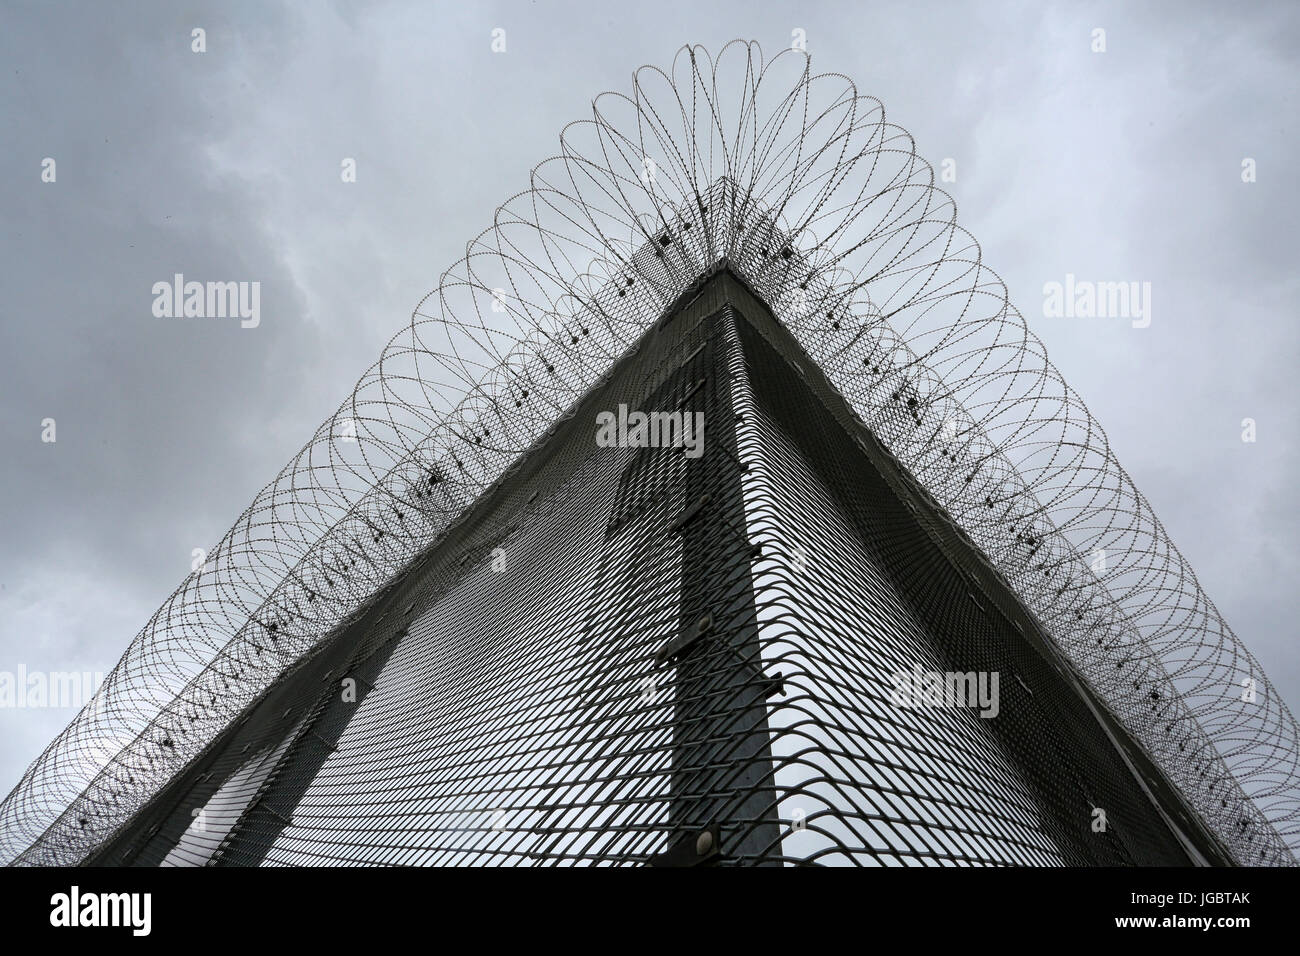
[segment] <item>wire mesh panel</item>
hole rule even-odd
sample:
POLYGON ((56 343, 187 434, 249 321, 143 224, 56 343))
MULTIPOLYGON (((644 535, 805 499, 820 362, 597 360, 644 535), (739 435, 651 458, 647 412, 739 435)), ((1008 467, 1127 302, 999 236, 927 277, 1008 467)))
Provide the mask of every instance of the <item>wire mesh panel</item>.
POLYGON ((1017 604, 993 575, 978 583, 957 562, 980 558, 928 532, 917 511, 931 507, 892 486, 868 431, 835 415, 835 395, 806 377, 807 357, 729 270, 723 270, 655 328, 528 458, 513 481, 498 489, 317 655, 283 679, 228 738, 99 855, 102 862, 149 864, 861 864, 865 865, 1167 863, 1221 858, 1221 847, 1187 821, 1181 801, 1147 789, 1079 685, 998 606, 1017 604), (897 677, 915 672, 995 674, 995 696, 931 707, 898 700, 897 677), (602 445, 598 421, 628 421, 638 411, 704 424, 697 433, 681 429, 602 445))

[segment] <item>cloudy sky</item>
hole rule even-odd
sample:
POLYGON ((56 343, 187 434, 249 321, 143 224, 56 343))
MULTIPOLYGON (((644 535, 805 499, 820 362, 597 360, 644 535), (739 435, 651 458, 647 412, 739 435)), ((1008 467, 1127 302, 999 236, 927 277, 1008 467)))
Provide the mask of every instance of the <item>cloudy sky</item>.
MULTIPOLYGON (((1060 369, 1088 403, 1210 596, 1297 710, 1300 698, 1297 482, 1300 411, 1295 159, 1300 10, 1295 4, 794 3, 271 3, 6 3, 0 14, 0 201, 0 441, 0 671, 108 671, 144 622, 189 572, 192 549, 210 547, 346 393, 499 203, 527 186, 528 169, 555 152, 562 125, 587 115, 598 91, 629 89, 632 70, 643 62, 668 66, 680 45, 755 38, 774 53, 803 29, 815 70, 842 73, 879 99, 932 163, 955 160, 958 212, 1060 369), (151 287, 174 275, 261 282, 261 325, 156 319, 151 287), (1151 326, 1137 330, 1126 320, 1043 318, 1043 285, 1066 278, 1151 282, 1151 326), (342 158, 356 158, 357 182, 341 182, 342 158), (1257 441, 1242 442, 1242 419, 1256 420, 1257 441), (193 29, 206 31, 206 53, 191 51, 193 29), (53 418, 58 441, 42 442, 42 421, 53 418), (506 52, 490 49, 495 28, 506 30, 506 52), (1257 182, 1241 181, 1245 158, 1254 159, 1257 182), (42 182, 44 159, 55 159, 55 182, 42 182), (1105 53, 1093 53, 1095 29, 1105 30, 1105 53)), ((7 792, 73 710, 0 708, 0 793, 7 792)))

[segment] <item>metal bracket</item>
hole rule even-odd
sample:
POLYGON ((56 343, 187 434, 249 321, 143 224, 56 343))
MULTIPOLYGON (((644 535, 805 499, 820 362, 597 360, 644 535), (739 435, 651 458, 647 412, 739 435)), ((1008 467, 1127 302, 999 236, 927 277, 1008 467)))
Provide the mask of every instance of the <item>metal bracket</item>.
POLYGON ((661 665, 670 659, 682 653, 712 629, 713 621, 711 614, 707 613, 697 621, 695 628, 673 638, 663 645, 655 655, 656 664, 661 665))
POLYGON ((293 822, 292 818, 287 818, 265 803, 263 799, 259 797, 249 809, 260 809, 266 812, 287 826, 292 826, 293 822))
POLYGON ((699 379, 687 389, 678 403, 677 408, 682 409, 700 389, 706 383, 706 379, 699 379))
POLYGON ((323 744, 332 752, 337 751, 338 747, 337 743, 332 743, 314 730, 309 730, 308 733, 323 744))
POLYGON ((688 355, 683 359, 679 365, 679 370, 686 368, 688 364, 703 352, 709 343, 706 339, 688 355))
POLYGON ((775 696, 784 696, 785 692, 784 683, 785 679, 783 673, 778 671, 774 673, 771 677, 764 675, 760 678, 760 684, 765 688, 764 699, 769 699, 775 696))
POLYGON ((688 833, 682 837, 666 851, 650 857, 647 861, 648 865, 654 867, 690 867, 715 864, 721 857, 720 836, 720 828, 716 823, 697 831, 688 833))
POLYGON ((681 530, 688 524, 695 519, 710 501, 710 495, 706 493, 702 495, 668 526, 668 533, 672 534, 681 530))

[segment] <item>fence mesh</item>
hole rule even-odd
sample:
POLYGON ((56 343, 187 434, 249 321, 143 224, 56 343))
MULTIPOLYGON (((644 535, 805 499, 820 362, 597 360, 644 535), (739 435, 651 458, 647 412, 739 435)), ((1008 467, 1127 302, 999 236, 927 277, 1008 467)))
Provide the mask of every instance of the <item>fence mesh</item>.
POLYGON ((806 381, 807 357, 726 270, 645 340, 534 455, 366 612, 284 680, 159 803, 96 857, 104 863, 225 864, 537 865, 562 863, 1175 864, 1227 856, 1167 788, 1152 794, 1059 655, 1024 631, 1033 621, 975 552, 926 525, 940 521, 863 427, 834 414, 835 395, 806 381), (703 416, 698 447, 602 447, 594 441, 596 416, 619 408, 703 416), (997 707, 899 705, 897 675, 916 671, 998 674, 997 707))
MULTIPOLYGON (((943 646, 963 659, 996 662, 989 592, 1008 587, 1020 609, 1001 608, 1025 643, 1088 691, 1107 738, 1128 739, 1140 786, 1182 830, 1206 832, 1236 863, 1289 863, 1300 836, 1296 721, 1243 643, 1224 621, 1110 449, 1103 431, 1047 358, 907 135, 844 76, 812 73, 805 54, 764 57, 755 44, 683 49, 667 71, 643 68, 630 95, 603 94, 588 121, 565 128, 559 152, 500 210, 356 388, 143 628, 91 702, 0 803, 0 857, 14 863, 75 864, 135 833, 234 733, 253 735, 269 695, 284 703, 262 736, 241 738, 238 766, 205 770, 221 786, 207 815, 231 822, 231 859, 252 827, 329 824, 328 793, 303 769, 301 803, 259 798, 291 771, 318 761, 323 776, 344 759, 381 761, 481 848, 473 813, 526 844, 520 827, 554 831, 557 847, 626 841, 600 859, 649 857, 665 827, 685 833, 706 817, 748 829, 712 846, 751 859, 777 859, 814 826, 782 835, 797 811, 825 819, 817 804, 789 805, 782 746, 807 737, 894 803, 861 805, 860 847, 900 853, 906 828, 892 817, 945 806, 925 800, 929 770, 890 763, 917 714, 870 716, 869 694, 881 690, 843 661, 818 692, 860 710, 867 732, 850 744, 822 702, 802 716, 783 697, 752 698, 786 655, 813 669, 818 654, 847 654, 855 639, 830 633, 841 615, 867 629, 862 609, 885 601, 901 632, 854 653, 943 646), (682 294, 723 262, 779 319, 780 357, 801 354, 799 382, 821 381, 802 408, 794 391, 768 393, 758 348, 745 345, 749 317, 691 361, 739 363, 749 390, 724 396, 684 381, 666 353, 650 363, 646 329, 680 311, 682 294), (630 454, 625 473, 560 441, 593 391, 646 380, 701 407, 711 422, 707 447, 731 448, 731 459, 630 454), (889 490, 950 553, 984 555, 963 569, 971 604, 947 603, 911 591, 934 570, 907 558, 915 542, 871 537, 857 465, 801 443, 816 427, 799 417, 830 408, 841 429, 860 425, 901 474, 889 490), (742 692, 690 656, 675 663, 699 691, 698 715, 679 713, 697 693, 654 692, 647 701, 621 684, 650 678, 637 644, 683 634, 698 605, 750 622, 730 624, 730 660, 759 683, 742 692), (753 538, 774 537, 756 564, 720 550, 715 557, 733 578, 697 565, 724 537, 685 547, 706 523, 679 534, 677 551, 646 535, 700 488, 721 487, 727 459, 750 470, 703 512, 753 538), (482 555, 446 567, 450 537, 499 516, 461 546, 537 550, 536 577, 480 577, 482 555), (444 730, 398 724, 378 688, 442 680, 444 730), (358 714, 290 693, 314 668, 382 667, 357 679, 358 714), (517 732, 556 764, 550 782, 580 812, 550 814, 512 775, 544 772, 508 750, 517 732), (514 608, 553 629, 536 648, 514 648, 507 628, 472 640, 479 614, 514 608), (728 747, 761 776, 723 813, 710 776, 728 747), (672 712, 623 762, 596 746, 624 732, 636 706, 672 712), (425 779, 415 740, 476 763, 425 779), (885 585, 868 572, 888 541, 890 560, 918 577, 885 585), (783 585, 767 550, 789 549, 808 570, 783 585), (592 738, 549 753, 551 729, 591 724, 592 738), (372 756, 341 757, 349 734, 372 722, 372 756), (555 508, 549 539, 526 507, 555 508), (602 787, 629 801, 624 811, 585 794, 602 787), (773 637, 802 614, 812 635, 773 637), (411 604, 416 580, 442 594, 411 604), (599 783, 624 769, 641 783, 599 783)), ((939 747, 971 794, 997 792, 970 831, 1047 798, 1027 782, 1011 797, 997 759, 1019 766, 1064 727, 1025 725, 1027 752, 996 734, 999 757, 939 747)), ((1052 823, 1021 820, 1026 830, 1006 845, 1048 852, 1027 835, 1037 827, 1071 861, 1090 844, 1061 835, 1115 798, 1099 781, 1049 772, 1041 785, 1061 788, 1052 823)), ((354 809, 381 845, 394 825, 377 764, 373 799, 354 809)), ((1032 697, 1008 723, 1043 706, 1043 692, 1011 662, 999 689, 1032 697)), ((1123 852, 1138 862, 1146 824, 1127 830, 1123 852)), ((723 653, 715 637, 693 645, 692 655, 723 653)), ((943 740, 974 718, 953 712, 943 740)))

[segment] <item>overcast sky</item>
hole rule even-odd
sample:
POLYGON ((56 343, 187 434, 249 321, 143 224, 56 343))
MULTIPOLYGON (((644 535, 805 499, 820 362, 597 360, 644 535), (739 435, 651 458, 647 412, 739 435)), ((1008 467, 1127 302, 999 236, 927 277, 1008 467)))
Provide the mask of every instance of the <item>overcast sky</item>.
MULTIPOLYGON (((1300 694, 1296 435, 1300 434, 1296 150, 1300 5, 1279 4, 809 3, 301 3, 6 3, 0 11, 0 201, 0 440, 0 671, 109 671, 144 622, 189 572, 193 548, 209 548, 330 412, 504 199, 527 187, 528 169, 557 151, 559 131, 605 89, 627 90, 635 66, 670 63, 680 45, 754 38, 773 54, 804 29, 815 70, 842 73, 879 99, 932 163, 955 159, 958 213, 1061 370, 1089 405, 1210 596, 1297 710, 1300 694), (167 321, 152 315, 152 285, 179 272, 191 278, 261 282, 261 323, 167 321), (1138 330, 1125 320, 1043 318, 1043 286, 1070 273, 1083 280, 1151 282, 1151 326, 1138 330), (342 158, 356 158, 357 182, 340 181, 342 158), (206 30, 206 53, 191 52, 193 29, 206 30), (1257 442, 1241 441, 1245 417, 1257 421, 1257 442), (506 53, 491 51, 493 29, 506 30, 506 53), (1242 182, 1244 158, 1256 160, 1257 182, 1242 182), (44 419, 55 419, 57 442, 41 441, 44 419), (56 181, 42 182, 43 159, 55 159, 56 181), (1106 52, 1093 53, 1094 29, 1105 29, 1106 52)), ((0 709, 0 793, 6 793, 74 710, 0 709)))

